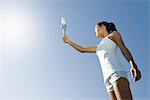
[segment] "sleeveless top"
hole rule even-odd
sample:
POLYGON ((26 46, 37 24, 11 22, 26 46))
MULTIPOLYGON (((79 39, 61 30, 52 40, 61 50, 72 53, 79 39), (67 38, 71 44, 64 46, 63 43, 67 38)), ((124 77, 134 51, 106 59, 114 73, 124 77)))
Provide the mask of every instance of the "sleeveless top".
POLYGON ((116 51, 118 47, 116 43, 112 40, 108 38, 108 34, 107 36, 103 38, 101 42, 97 45, 96 52, 97 56, 98 56, 101 67, 104 80, 104 83, 106 83, 108 78, 115 72, 120 71, 126 71, 125 67, 123 65, 119 60, 116 55, 116 51))

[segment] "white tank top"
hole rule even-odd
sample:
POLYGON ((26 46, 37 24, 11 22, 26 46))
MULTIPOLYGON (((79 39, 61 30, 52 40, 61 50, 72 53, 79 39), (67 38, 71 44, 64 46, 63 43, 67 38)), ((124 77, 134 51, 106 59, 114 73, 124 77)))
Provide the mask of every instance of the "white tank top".
POLYGON ((108 36, 104 37, 106 38, 103 38, 101 42, 97 45, 96 52, 97 56, 98 56, 102 71, 104 79, 104 83, 107 82, 108 77, 114 73, 114 72, 119 71, 126 71, 125 67, 123 65, 119 60, 116 55, 116 51, 118 46, 117 45, 114 41, 108 38, 108 36))

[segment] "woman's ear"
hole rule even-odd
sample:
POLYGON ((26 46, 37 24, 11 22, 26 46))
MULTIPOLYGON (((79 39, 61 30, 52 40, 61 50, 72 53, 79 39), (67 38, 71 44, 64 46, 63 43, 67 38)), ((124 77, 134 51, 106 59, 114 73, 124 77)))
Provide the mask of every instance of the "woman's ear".
POLYGON ((106 30, 106 26, 104 25, 102 25, 101 28, 101 30, 105 31, 106 30))
POLYGON ((101 29, 107 28, 103 25, 102 24, 101 29))

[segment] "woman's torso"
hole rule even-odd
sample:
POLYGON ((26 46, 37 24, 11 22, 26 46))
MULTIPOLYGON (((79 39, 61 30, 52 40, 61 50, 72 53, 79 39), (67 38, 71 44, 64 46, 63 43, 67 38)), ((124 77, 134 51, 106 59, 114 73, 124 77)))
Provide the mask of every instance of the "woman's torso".
POLYGON ((99 59, 103 75, 104 79, 104 82, 106 82, 107 78, 112 74, 117 71, 126 71, 126 70, 123 65, 119 60, 116 55, 116 51, 118 47, 116 43, 110 38, 109 39, 108 34, 106 37, 102 39, 102 41, 98 44, 96 49, 96 53, 99 59))

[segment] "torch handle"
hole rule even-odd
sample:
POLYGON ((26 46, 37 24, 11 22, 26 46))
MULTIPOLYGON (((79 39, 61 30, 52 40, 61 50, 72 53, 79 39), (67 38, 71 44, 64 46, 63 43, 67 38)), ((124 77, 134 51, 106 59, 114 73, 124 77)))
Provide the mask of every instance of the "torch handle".
POLYGON ((61 26, 62 33, 62 37, 64 37, 66 34, 66 26, 67 25, 63 24, 61 26))

